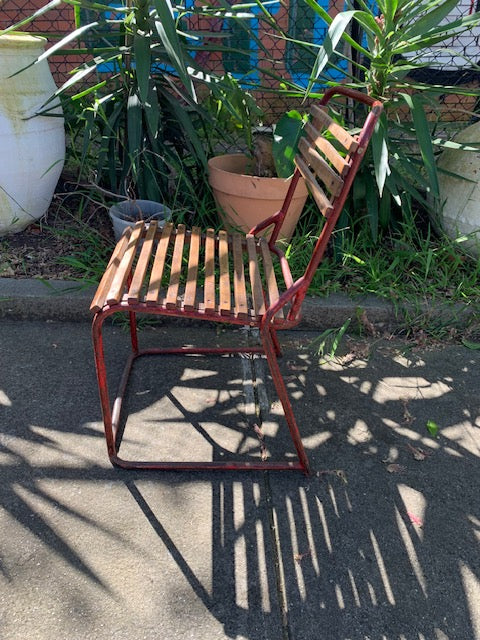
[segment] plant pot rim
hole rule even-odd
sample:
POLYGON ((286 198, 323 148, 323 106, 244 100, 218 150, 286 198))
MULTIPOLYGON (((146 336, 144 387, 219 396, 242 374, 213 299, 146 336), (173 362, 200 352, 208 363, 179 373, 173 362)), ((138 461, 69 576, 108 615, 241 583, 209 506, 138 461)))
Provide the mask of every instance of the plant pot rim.
POLYGON ((247 177, 255 180, 256 181, 269 181, 288 182, 291 178, 291 176, 287 178, 275 177, 262 177, 254 175, 255 174, 246 173, 245 169, 249 159, 247 155, 241 152, 237 153, 224 154, 212 157, 208 161, 208 165, 209 169, 226 174, 234 174, 247 177))
POLYGON ((109 209, 109 215, 125 222, 132 223, 136 222, 140 220, 147 222, 153 219, 159 219, 170 220, 172 215, 172 210, 167 206, 161 203, 154 201, 142 199, 126 200, 111 205, 109 209), (135 208, 135 202, 139 209, 134 213, 131 211, 124 211, 123 208, 135 208), (142 207, 146 207, 147 211, 142 211, 142 207))
MULTIPOLYGON (((261 177, 248 174, 243 171, 249 158, 244 153, 235 153, 216 156, 208 160, 209 172, 209 183, 212 189, 216 189, 236 195, 240 197, 267 200, 283 200, 291 183, 292 175, 288 178, 270 177, 261 177)), ((296 197, 307 196, 308 192, 305 181, 302 176, 298 183, 296 191, 296 197)))
POLYGON ((0 48, 6 47, 11 48, 15 47, 20 48, 30 47, 33 48, 44 47, 47 41, 46 37, 17 32, 13 32, 11 33, 0 35, 0 48))

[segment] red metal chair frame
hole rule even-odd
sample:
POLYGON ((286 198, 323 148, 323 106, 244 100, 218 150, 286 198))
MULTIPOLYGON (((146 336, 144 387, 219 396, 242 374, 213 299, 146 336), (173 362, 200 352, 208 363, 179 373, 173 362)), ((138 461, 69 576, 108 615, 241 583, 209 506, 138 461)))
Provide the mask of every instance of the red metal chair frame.
POLYGON ((335 87, 327 90, 319 105, 312 108, 312 119, 296 160, 297 168, 282 207, 278 213, 258 225, 246 236, 221 232, 215 237, 212 230, 203 235, 195 228, 188 232, 181 224, 176 230, 168 224, 163 232, 139 222, 133 230, 125 233, 117 244, 91 305, 94 315, 92 329, 96 369, 108 454, 112 464, 124 468, 174 470, 277 470, 296 469, 308 474, 310 467, 277 359, 281 352, 276 330, 292 328, 299 323, 301 305, 314 274, 322 258, 382 109, 381 103, 359 92, 343 87, 335 87), (121 407, 133 363, 138 357, 149 354, 229 354, 234 353, 260 353, 265 354, 276 390, 281 402, 299 461, 171 461, 125 460, 120 457, 118 439, 121 407), (141 313, 188 318, 259 328, 261 345, 252 347, 212 348, 195 348, 189 347, 140 349, 137 333, 136 315, 141 313), (296 187, 302 174, 320 210, 326 218, 305 273, 294 282, 284 253, 275 244, 296 187), (103 322, 117 311, 129 315, 132 350, 124 370, 113 408, 109 396, 102 332, 103 322), (351 136, 330 118, 325 107, 335 94, 370 107, 364 125, 358 136, 351 136), (220 265, 220 280, 218 288, 212 270, 207 267, 202 302, 198 302, 198 288, 196 284, 200 245, 214 261, 212 250, 217 252, 220 265), (182 252, 185 242, 191 247, 184 298, 178 298, 182 252), (160 297, 160 284, 166 261, 170 259, 169 248, 171 253, 171 275, 166 296, 160 297), (221 288, 228 279, 228 268, 223 266, 229 255, 234 266, 232 295, 221 288), (347 151, 342 155, 321 135, 318 126, 328 131, 347 151), (283 292, 279 294, 279 286, 271 264, 274 258, 278 259, 283 277, 283 292), (247 302, 245 277, 239 264, 240 256, 247 259, 246 271, 253 302, 247 302), (268 242, 258 234, 273 225, 273 230, 268 242), (262 283, 259 275, 261 262, 267 283, 262 283), (158 247, 155 257, 153 253, 156 242, 158 247))

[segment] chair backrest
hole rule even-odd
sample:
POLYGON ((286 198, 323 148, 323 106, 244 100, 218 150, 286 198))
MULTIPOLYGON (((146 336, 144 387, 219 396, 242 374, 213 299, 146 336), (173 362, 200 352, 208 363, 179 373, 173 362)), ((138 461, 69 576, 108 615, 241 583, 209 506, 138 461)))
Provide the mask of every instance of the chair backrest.
POLYGON ((328 89, 320 102, 312 106, 309 120, 305 126, 305 136, 301 139, 295 161, 297 167, 293 179, 281 210, 281 215, 271 235, 270 247, 276 242, 282 222, 301 176, 305 179, 310 192, 325 220, 305 273, 294 285, 298 291, 289 313, 292 319, 297 315, 299 308, 327 246, 328 242, 344 206, 355 177, 383 108, 381 102, 355 90, 340 86, 328 89), (363 125, 358 134, 352 135, 329 116, 327 105, 334 95, 344 96, 351 102, 364 103, 369 109, 363 125))

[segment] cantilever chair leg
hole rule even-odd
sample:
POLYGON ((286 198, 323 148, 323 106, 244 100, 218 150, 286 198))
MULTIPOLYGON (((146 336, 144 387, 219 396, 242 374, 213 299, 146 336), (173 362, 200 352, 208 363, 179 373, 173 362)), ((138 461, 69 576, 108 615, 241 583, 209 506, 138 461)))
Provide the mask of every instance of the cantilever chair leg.
POLYGON ((308 475, 310 471, 309 463, 301 441, 300 435, 277 362, 276 347, 278 339, 267 329, 262 337, 262 346, 213 348, 177 347, 140 349, 137 338, 135 314, 129 311, 132 350, 127 359, 113 406, 109 396, 102 329, 104 320, 111 314, 99 312, 93 317, 92 332, 96 369, 108 456, 114 466, 127 469, 196 470, 299 470, 308 475), (143 461, 126 460, 120 457, 119 450, 122 438, 120 422, 122 405, 127 388, 131 371, 136 359, 144 355, 184 355, 188 354, 221 355, 242 353, 257 353, 266 355, 275 386, 285 412, 287 422, 299 461, 287 459, 280 461, 200 461, 196 462, 166 461, 143 461))
POLYGON ((296 451, 302 469, 306 475, 310 475, 310 466, 302 441, 291 403, 288 394, 283 377, 280 370, 277 359, 277 351, 278 339, 272 329, 266 327, 261 330, 262 343, 276 391, 281 402, 287 423, 296 451))

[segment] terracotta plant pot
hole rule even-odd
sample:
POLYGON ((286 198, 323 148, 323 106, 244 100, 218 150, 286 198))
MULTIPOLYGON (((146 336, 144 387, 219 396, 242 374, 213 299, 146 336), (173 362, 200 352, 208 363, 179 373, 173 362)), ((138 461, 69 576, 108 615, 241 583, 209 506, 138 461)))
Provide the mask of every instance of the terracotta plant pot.
MULTIPOLYGON (((228 228, 240 230, 246 233, 261 221, 276 213, 280 209, 288 189, 291 179, 259 177, 246 174, 248 159, 244 154, 227 154, 213 158, 208 161, 209 171, 209 182, 215 198, 219 213, 224 223, 228 228)), ((303 209, 308 194, 306 186, 302 179, 298 185, 288 213, 281 230, 280 239, 288 240, 292 237, 299 217, 303 209)))

